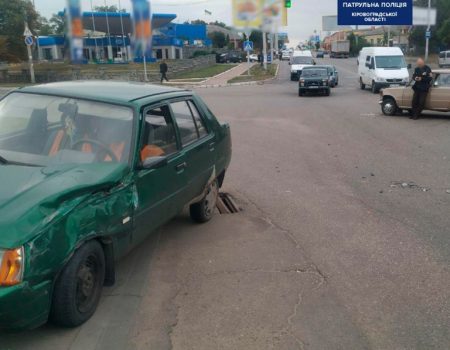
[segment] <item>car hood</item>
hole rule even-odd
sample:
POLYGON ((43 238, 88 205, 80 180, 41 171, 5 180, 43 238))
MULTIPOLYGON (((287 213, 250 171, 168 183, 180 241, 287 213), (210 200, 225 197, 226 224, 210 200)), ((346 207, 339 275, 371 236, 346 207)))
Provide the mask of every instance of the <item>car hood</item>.
POLYGON ((0 166, 0 248, 13 248, 24 244, 41 231, 54 220, 70 211, 92 193, 100 190, 109 188, 119 182, 130 169, 126 164, 102 163, 101 164, 69 165, 63 165, 47 167, 28 167, 12 165, 6 165, 0 166))
POLYGON ((294 71, 303 70, 303 68, 308 67, 314 66, 312 65, 291 65, 291 71, 294 71))
POLYGON ((408 70, 405 68, 403 69, 377 69, 376 72, 376 76, 385 79, 402 79, 409 78, 409 74, 408 70))

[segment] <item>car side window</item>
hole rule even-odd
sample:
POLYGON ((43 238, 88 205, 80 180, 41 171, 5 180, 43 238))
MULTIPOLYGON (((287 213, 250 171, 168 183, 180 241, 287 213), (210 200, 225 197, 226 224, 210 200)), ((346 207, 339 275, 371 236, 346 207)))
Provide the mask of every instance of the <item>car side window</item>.
POLYGON ((208 135, 208 132, 205 126, 203 119, 202 119, 198 110, 194 103, 192 101, 188 101, 189 106, 192 112, 197 129, 199 138, 200 138, 204 137, 208 135))
POLYGON ((436 78, 435 82, 435 86, 438 87, 450 87, 450 74, 441 74, 436 78))
POLYGON ((141 162, 151 157, 168 156, 177 152, 177 145, 175 129, 171 116, 169 107, 166 105, 147 111, 145 114, 145 125, 143 135, 141 153, 141 162))
POLYGON ((186 146, 193 142, 197 141, 199 137, 196 125, 190 108, 187 101, 180 101, 171 103, 171 108, 177 124, 180 135, 182 146, 186 146))

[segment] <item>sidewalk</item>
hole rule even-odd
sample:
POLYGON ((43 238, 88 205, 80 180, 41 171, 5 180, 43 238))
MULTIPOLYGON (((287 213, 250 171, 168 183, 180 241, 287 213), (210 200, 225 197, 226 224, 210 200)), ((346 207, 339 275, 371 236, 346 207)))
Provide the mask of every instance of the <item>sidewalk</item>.
MULTIPOLYGON (((244 73, 248 70, 248 64, 249 63, 246 62, 242 63, 236 67, 229 70, 225 72, 210 78, 205 81, 204 81, 202 85, 212 86, 217 85, 225 85, 229 82, 228 81, 244 73)), ((251 67, 257 63, 250 63, 250 67, 251 67)))

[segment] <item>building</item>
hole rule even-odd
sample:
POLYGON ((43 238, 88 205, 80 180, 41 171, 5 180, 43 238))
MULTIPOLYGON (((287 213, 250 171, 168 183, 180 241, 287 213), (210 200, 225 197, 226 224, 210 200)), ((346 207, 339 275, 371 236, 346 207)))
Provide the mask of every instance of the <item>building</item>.
MULTIPOLYGON (((132 55, 131 43, 132 21, 131 15, 127 13, 83 12, 83 25, 85 36, 83 40, 84 46, 84 57, 87 61, 117 63, 129 62, 136 59, 132 55)), ((176 18, 176 14, 153 14, 152 20, 153 34, 153 57, 147 57, 149 61, 156 59, 183 59, 183 48, 195 46, 200 48, 212 46, 207 36, 206 25, 175 24, 171 22, 176 18)), ((66 56, 68 44, 64 36, 38 37, 38 58, 48 60, 63 60, 66 56)), ((64 16, 63 12, 59 15, 64 16)))

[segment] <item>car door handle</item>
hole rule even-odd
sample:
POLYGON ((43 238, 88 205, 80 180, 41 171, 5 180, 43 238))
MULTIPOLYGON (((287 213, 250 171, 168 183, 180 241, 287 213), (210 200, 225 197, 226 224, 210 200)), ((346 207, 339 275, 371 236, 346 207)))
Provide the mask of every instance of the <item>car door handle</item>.
POLYGON ((208 146, 208 147, 210 151, 214 151, 215 149, 215 142, 211 142, 208 146))
POLYGON ((187 168, 187 163, 185 162, 182 163, 175 166, 175 170, 178 172, 182 172, 183 170, 187 168))

